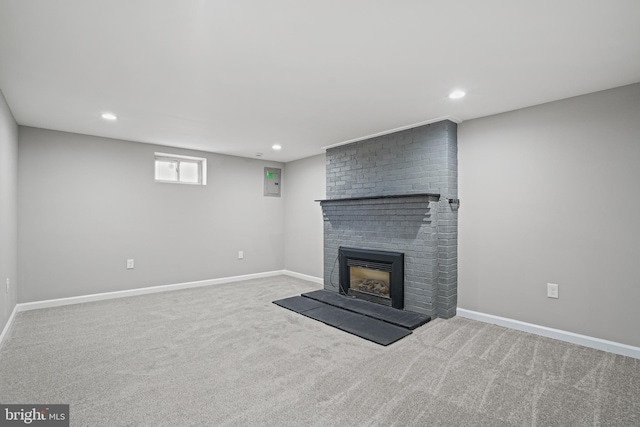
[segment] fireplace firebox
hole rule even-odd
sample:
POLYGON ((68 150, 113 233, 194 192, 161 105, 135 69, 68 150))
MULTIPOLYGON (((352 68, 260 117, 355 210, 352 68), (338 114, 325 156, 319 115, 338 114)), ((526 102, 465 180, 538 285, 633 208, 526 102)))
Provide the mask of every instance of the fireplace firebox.
POLYGON ((339 293, 400 309, 404 307, 404 253, 345 247, 339 247, 339 293))

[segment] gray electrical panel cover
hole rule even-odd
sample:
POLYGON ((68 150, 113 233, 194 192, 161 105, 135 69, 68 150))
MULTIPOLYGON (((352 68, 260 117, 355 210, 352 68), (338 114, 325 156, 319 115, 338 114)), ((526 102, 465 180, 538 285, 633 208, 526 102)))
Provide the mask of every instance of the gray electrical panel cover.
POLYGON ((277 168, 264 167, 264 196, 276 197, 280 197, 281 193, 281 169, 277 168))

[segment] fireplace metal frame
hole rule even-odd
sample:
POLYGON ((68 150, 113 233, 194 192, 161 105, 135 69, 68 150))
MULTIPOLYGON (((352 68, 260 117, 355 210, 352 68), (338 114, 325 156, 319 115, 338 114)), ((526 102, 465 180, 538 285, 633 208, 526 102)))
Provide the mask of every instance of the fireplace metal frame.
POLYGON ((340 279, 339 293, 345 295, 345 290, 349 289, 350 275, 348 259, 363 261, 360 266, 366 266, 366 262, 369 261, 373 264, 371 268, 378 269, 374 264, 384 264, 390 267, 390 285, 389 290, 391 301, 391 307, 398 309, 403 309, 404 305, 404 253, 375 250, 347 247, 339 246, 339 281, 340 279))

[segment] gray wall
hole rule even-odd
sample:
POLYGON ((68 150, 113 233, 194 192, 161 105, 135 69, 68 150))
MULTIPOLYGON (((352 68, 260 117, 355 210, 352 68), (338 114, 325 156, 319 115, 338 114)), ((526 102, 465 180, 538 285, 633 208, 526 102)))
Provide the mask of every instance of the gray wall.
POLYGON ((17 223, 18 195, 17 191, 18 163, 18 127, 1 91, 0 93, 0 333, 3 329, 17 301, 18 270, 17 257, 17 223), (7 277, 11 284, 9 293, 6 293, 6 281, 7 277))
POLYGON ((26 302, 272 271, 284 269, 283 250, 283 198, 263 197, 263 167, 269 166, 282 168, 283 164, 26 127, 19 127, 19 274, 21 282, 18 298, 20 302, 26 302), (208 186, 199 186, 155 183, 153 157, 155 151, 204 157, 208 158, 208 186), (135 258, 135 270, 126 270, 126 258, 135 258), (244 260, 237 260, 238 250, 244 250, 244 260))
POLYGON ((459 126, 459 183, 461 202, 459 214, 459 307, 636 346, 640 346, 640 335, 637 330, 640 323, 640 119, 640 84, 636 84, 498 115, 465 122, 459 126), (547 282, 560 284, 558 300, 546 298, 547 282))
POLYGON ((325 199, 325 182, 326 158, 325 153, 285 164, 286 181, 283 185, 283 191, 285 215, 284 238, 284 259, 285 269, 319 278, 323 278, 323 223, 322 212, 319 204, 313 200, 325 199))

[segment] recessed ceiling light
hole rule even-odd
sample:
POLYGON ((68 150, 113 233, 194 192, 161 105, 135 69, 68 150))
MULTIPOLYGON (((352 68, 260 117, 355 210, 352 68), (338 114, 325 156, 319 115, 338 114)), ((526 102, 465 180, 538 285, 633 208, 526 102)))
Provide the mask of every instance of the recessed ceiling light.
POLYGON ((103 113, 101 117, 106 120, 116 120, 117 118, 117 116, 111 113, 103 113))
POLYGON ((463 98, 466 94, 467 93, 461 90, 456 90, 452 92, 451 92, 448 97, 451 99, 456 99, 463 98))
POLYGON ((272 147, 272 149, 277 151, 282 149, 282 146, 278 144, 274 144, 272 147))

